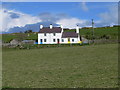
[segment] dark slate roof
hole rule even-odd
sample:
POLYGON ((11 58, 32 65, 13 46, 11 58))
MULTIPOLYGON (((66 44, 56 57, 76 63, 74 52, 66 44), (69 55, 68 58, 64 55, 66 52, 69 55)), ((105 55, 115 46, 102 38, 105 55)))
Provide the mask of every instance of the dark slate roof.
POLYGON ((51 30, 50 27, 45 27, 38 32, 40 33, 61 33, 62 29, 59 27, 53 27, 51 30))
POLYGON ((63 32, 62 37, 63 38, 73 37, 76 38, 78 37, 78 34, 74 32, 63 32))

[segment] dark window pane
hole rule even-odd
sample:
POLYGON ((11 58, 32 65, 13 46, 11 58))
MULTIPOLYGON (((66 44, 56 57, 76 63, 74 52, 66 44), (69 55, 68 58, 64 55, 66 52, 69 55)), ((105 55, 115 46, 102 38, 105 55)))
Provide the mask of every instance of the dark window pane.
POLYGON ((55 39, 53 39, 53 42, 55 42, 55 39))
POLYGON ((44 33, 44 36, 46 36, 46 33, 44 33))
POLYGON ((62 39, 62 42, 64 42, 64 39, 62 39))
POLYGON ((44 39, 44 43, 45 42, 48 40, 44 39))
POLYGON ((53 33, 54 36, 57 34, 53 33))
POLYGON ((74 39, 72 39, 72 42, 74 42, 74 39))

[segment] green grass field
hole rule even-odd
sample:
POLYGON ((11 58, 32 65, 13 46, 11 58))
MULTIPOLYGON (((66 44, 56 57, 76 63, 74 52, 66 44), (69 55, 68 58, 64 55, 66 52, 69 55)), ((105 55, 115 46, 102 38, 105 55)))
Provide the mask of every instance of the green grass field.
POLYGON ((3 88, 109 88, 118 87, 118 45, 116 44, 102 44, 100 45, 80 46, 64 47, 60 47, 46 48, 40 49, 20 50, 3 50, 3 88))

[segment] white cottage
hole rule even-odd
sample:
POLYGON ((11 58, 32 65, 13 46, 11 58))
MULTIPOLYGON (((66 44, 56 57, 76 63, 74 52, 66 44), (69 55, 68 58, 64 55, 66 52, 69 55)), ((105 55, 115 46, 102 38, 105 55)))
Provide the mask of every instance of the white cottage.
POLYGON ((79 29, 78 25, 76 28, 76 32, 64 32, 63 26, 61 24, 61 27, 53 27, 51 23, 50 26, 51 27, 43 27, 43 25, 40 25, 40 31, 38 33, 38 44, 61 44, 76 43, 82 43, 81 37, 80 37, 79 33, 79 29))

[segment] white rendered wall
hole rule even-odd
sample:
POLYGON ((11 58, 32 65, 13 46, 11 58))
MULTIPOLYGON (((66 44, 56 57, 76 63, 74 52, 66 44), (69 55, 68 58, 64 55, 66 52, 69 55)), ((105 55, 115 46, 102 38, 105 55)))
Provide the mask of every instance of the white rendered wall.
POLYGON ((43 40, 42 44, 57 44, 57 39, 59 39, 60 41, 58 42, 61 42, 61 37, 61 33, 55 33, 55 37, 53 33, 46 33, 46 36, 44 36, 44 33, 38 33, 38 44, 41 44, 40 41, 41 38, 43 40), (44 42, 44 40, 45 39, 48 41, 44 42), (55 39, 55 42, 53 42, 53 39, 55 39))
MULTIPOLYGON (((70 38, 70 43, 78 43, 79 42, 79 38, 70 38), (74 41, 71 40, 74 39, 74 41)), ((68 44, 68 38, 61 38, 64 39, 64 42, 61 42, 61 44, 68 44)))
MULTIPOLYGON (((38 33, 38 44, 41 44, 40 39, 42 39, 43 40, 42 44, 57 44, 57 42, 58 44, 57 39, 59 39, 59 43, 64 44, 68 44, 69 42, 68 43, 68 38, 61 38, 62 34, 63 33, 55 33, 55 37, 53 33, 46 33, 46 36, 44 36, 44 33, 38 33), (47 41, 45 43, 44 40, 45 38, 47 41), (64 39, 64 42, 62 42, 62 39, 64 39), (52 40, 55 39, 55 42, 52 40)), ((70 38, 70 43, 79 43, 80 42, 80 38, 79 37, 77 38, 70 38), (74 42, 71 40, 74 39, 74 42)))

